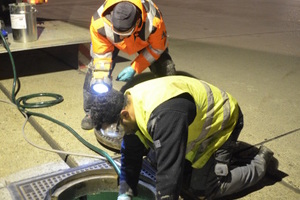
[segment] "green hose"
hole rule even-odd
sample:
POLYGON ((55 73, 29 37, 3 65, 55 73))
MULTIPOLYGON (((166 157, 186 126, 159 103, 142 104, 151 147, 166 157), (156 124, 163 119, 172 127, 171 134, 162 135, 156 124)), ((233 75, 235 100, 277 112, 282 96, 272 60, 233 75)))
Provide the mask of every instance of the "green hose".
POLYGON ((117 174, 120 175, 120 170, 119 168, 113 159, 104 151, 91 144, 85 140, 73 129, 69 126, 49 116, 40 113, 32 112, 25 109, 28 108, 40 108, 53 106, 63 101, 63 97, 61 95, 53 93, 41 93, 33 94, 21 97, 16 100, 16 86, 17 78, 14 60, 6 40, 0 31, 1 38, 6 49, 9 55, 10 59, 13 69, 13 75, 14 77, 13 82, 12 93, 12 97, 11 101, 15 104, 22 113, 26 113, 29 117, 31 116, 35 116, 43 118, 53 122, 61 126, 70 132, 82 143, 87 147, 102 156, 104 156, 113 167, 117 174), (50 97, 55 99, 53 100, 40 102, 28 103, 27 100, 37 97, 50 97))

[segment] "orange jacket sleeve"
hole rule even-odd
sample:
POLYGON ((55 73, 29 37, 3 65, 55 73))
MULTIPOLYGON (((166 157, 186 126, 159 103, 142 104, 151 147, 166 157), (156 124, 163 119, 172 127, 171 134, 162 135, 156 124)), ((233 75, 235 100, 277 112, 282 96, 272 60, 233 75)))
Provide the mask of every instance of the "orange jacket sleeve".
POLYGON ((103 30, 103 23, 102 19, 98 19, 96 20, 92 17, 90 28, 90 31, 92 46, 91 56, 93 60, 94 68, 103 71, 108 71, 111 69, 112 59, 112 53, 115 47, 114 46, 107 38, 99 33, 102 28, 103 30))
POLYGON ((155 27, 155 31, 149 35, 148 40, 149 45, 140 52, 140 53, 132 63, 131 66, 134 68, 137 73, 141 73, 143 71, 158 59, 168 46, 167 37, 167 33, 165 25, 163 20, 164 19, 155 17, 153 20, 153 26, 155 27))

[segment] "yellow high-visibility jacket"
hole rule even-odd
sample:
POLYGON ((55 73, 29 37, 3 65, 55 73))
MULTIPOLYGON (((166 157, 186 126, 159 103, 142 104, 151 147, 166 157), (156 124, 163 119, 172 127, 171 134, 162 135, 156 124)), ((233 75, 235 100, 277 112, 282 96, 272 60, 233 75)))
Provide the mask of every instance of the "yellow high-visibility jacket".
POLYGON ((118 35, 114 34, 112 30, 111 16, 111 12, 114 6, 123 0, 106 0, 103 4, 92 17, 91 21, 90 30, 92 45, 91 54, 95 68, 107 71, 111 68, 113 51, 117 48, 122 51, 130 55, 139 52, 139 54, 131 64, 132 68, 139 74, 143 71, 159 58, 168 46, 166 28, 161 13, 155 4, 150 0, 127 0, 140 9, 142 17, 142 22, 140 26, 136 28, 133 34, 129 37, 121 41, 118 35))
POLYGON ((186 155, 186 159, 189 160, 194 168, 199 168, 203 167, 213 153, 224 144, 231 134, 238 119, 239 111, 237 102, 231 95, 212 85, 203 81, 193 78, 182 76, 168 76, 144 82, 137 85, 130 89, 126 90, 125 94, 131 94, 136 120, 140 131, 136 133, 147 149, 153 141, 147 129, 147 124, 153 110, 162 103, 172 98, 184 93, 189 93, 193 98, 196 104, 197 113, 195 118, 188 130, 188 137, 186 155))

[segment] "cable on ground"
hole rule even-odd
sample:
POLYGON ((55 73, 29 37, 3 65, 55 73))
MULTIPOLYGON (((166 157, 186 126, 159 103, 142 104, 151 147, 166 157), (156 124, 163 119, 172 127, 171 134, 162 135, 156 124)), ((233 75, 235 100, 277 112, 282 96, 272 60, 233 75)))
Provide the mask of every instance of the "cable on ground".
POLYGON ((41 93, 33 94, 21 97, 16 99, 17 92, 18 94, 19 88, 20 82, 17 77, 15 65, 13 57, 8 44, 1 32, 0 31, 0 35, 3 42, 4 47, 7 51, 9 55, 13 70, 13 83, 11 95, 11 102, 8 102, 0 100, 1 102, 10 103, 14 105, 24 116, 26 118, 22 128, 23 135, 26 141, 30 144, 40 149, 49 151, 61 154, 74 155, 90 157, 101 159, 106 158, 107 160, 112 166, 118 175, 120 175, 120 169, 116 162, 108 155, 108 153, 91 144, 82 138, 76 131, 66 124, 59 121, 46 115, 39 113, 28 111, 27 109, 48 107, 53 106, 63 101, 63 97, 61 95, 53 93, 41 93), (87 147, 102 156, 95 156, 71 152, 59 151, 61 150, 47 149, 36 145, 27 138, 24 130, 27 122, 28 122, 30 116, 35 116, 40 117, 53 122, 61 126, 70 132, 82 143, 87 147), (36 98, 38 97, 48 97, 53 98, 53 100, 47 101, 38 102, 30 103, 26 102, 30 99, 36 98))

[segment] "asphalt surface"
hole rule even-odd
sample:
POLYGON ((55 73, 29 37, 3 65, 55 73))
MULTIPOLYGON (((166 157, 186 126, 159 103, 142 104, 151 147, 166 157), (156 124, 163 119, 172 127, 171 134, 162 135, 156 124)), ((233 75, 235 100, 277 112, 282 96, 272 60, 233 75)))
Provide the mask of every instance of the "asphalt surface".
MULTIPOLYGON (((218 1, 190 0, 185 1, 175 0, 156 1, 163 14, 166 24, 170 41, 170 53, 176 65, 177 70, 188 73, 213 84, 229 92, 238 100, 245 117, 245 125, 239 139, 256 147, 264 145, 274 151, 274 157, 279 161, 278 172, 274 175, 269 175, 254 187, 229 198, 233 199, 288 199, 295 200, 300 199, 300 183, 299 179, 300 153, 299 143, 300 139, 300 94, 299 90, 300 78, 300 2, 296 0, 247 0, 243 1, 233 0, 218 1)), ((26 54, 21 52, 14 54, 18 69, 18 74, 22 86, 18 96, 40 92, 51 92, 58 93, 64 96, 64 102, 56 106, 42 109, 41 111, 68 124, 88 141, 97 146, 102 147, 96 140, 93 132, 80 130, 80 122, 84 114, 82 107, 82 87, 84 79, 84 72, 74 69, 74 65, 68 61, 76 58, 76 48, 72 46, 31 51, 26 54)), ((22 136, 21 130, 24 119, 20 113, 6 104, 0 102, 1 117, 0 122, 1 133, 0 152, 0 199, 12 199, 11 194, 7 187, 10 183, 93 162, 98 159, 70 156, 66 162, 65 157, 43 151, 29 145, 22 136)), ((50 0, 48 4, 37 6, 38 16, 41 20, 62 20, 88 29, 90 18, 102 1, 50 0)), ((37 129, 37 125, 43 128, 44 132, 48 133, 57 146, 66 151, 77 151, 89 154, 96 155, 85 147, 71 135, 52 123, 38 118, 34 118, 35 122, 27 126, 26 130, 33 141, 44 146, 50 147, 47 141, 37 129)), ((11 90, 12 84, 12 73, 7 55, 1 53, 0 58, 1 88, 0 99, 6 99, 11 90)), ((120 54, 121 60, 117 65, 113 73, 114 78, 125 67, 129 65, 133 56, 120 54)), ((114 81, 114 87, 120 89, 125 83, 114 81)), ((108 151, 111 156, 119 156, 113 152, 108 151)), ((140 75, 135 78, 144 77, 140 75)), ((146 70, 145 75, 150 71, 146 70)))

